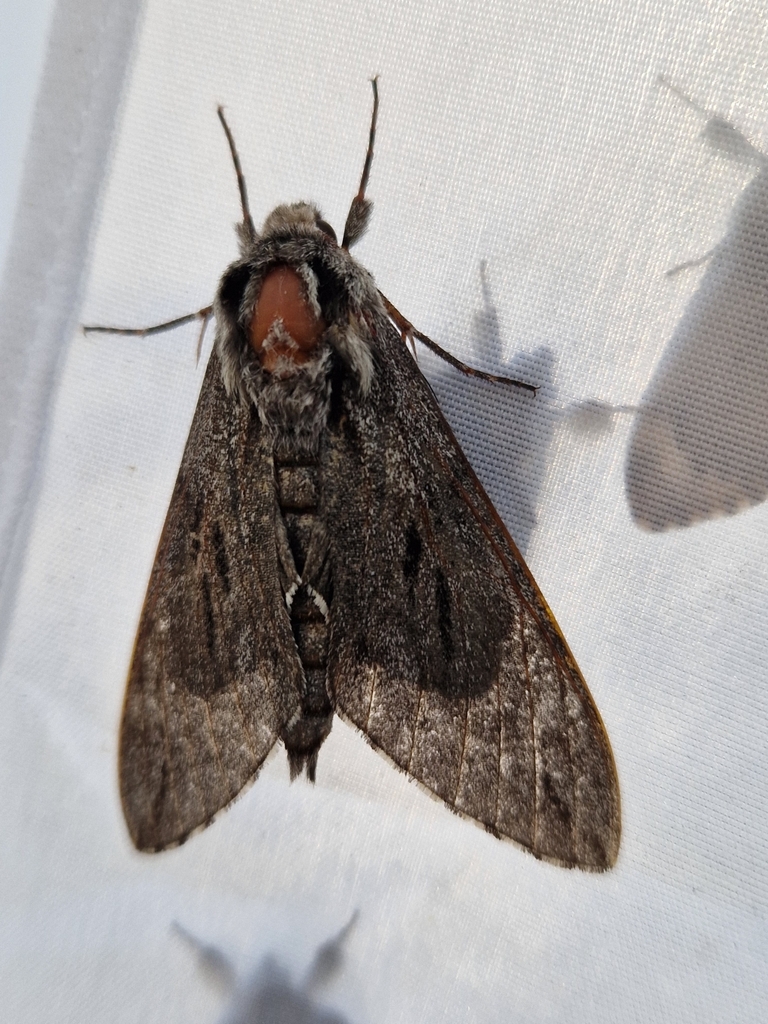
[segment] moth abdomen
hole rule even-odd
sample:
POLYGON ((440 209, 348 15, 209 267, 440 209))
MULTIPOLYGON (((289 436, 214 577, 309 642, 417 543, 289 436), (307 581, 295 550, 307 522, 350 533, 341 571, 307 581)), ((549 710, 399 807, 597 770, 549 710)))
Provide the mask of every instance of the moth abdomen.
POLYGON ((328 633, 324 618, 320 614, 318 618, 292 618, 292 624, 300 659, 305 670, 314 669, 325 669, 327 662, 327 647, 328 633))
POLYGON ((296 567, 299 574, 303 573, 306 558, 312 538, 316 520, 316 516, 312 513, 304 511, 297 512, 292 510, 283 513, 288 538, 296 567))
POLYGON ((317 473, 315 465, 293 464, 276 465, 276 477, 278 500, 281 509, 292 512, 307 511, 312 512, 316 511, 318 502, 317 473))
POLYGON ((277 451, 274 456, 276 515, 278 557, 282 559, 286 582, 285 599, 296 649, 303 672, 300 699, 300 712, 280 734, 288 755, 291 779, 306 769, 309 780, 314 781, 318 752, 332 725, 333 709, 328 693, 326 675, 329 635, 330 570, 325 529, 319 516, 319 459, 300 452, 291 452, 290 438, 283 438, 283 444, 276 438, 277 451))

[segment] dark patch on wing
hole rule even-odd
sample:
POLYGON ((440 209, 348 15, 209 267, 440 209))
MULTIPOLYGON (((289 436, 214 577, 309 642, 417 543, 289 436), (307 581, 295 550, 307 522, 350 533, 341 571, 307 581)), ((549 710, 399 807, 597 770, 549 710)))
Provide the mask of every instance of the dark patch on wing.
POLYGON ((206 641, 211 661, 214 661, 216 657, 216 628, 214 619, 210 580, 207 574, 203 574, 201 580, 206 641))
POLYGON ((542 779, 544 789, 547 799, 551 804, 558 814, 563 825, 569 828, 571 823, 571 812, 567 802, 561 795, 560 791, 556 782, 550 774, 545 772, 542 779))
POLYGON ((412 520, 409 524, 406 534, 405 556, 403 560, 403 573, 406 579, 412 580, 417 576, 422 550, 422 541, 415 524, 412 520))
POLYGON ((229 578, 229 564, 226 551, 224 538, 220 523, 216 521, 213 527, 213 544, 215 564, 224 593, 227 595, 231 592, 231 586, 229 578))
POLYGON ((440 636, 443 656, 447 665, 450 665, 453 660, 454 650, 453 627, 451 613, 451 600, 448 585, 442 570, 438 569, 436 574, 437 578, 435 592, 435 597, 438 620, 438 625, 440 636))

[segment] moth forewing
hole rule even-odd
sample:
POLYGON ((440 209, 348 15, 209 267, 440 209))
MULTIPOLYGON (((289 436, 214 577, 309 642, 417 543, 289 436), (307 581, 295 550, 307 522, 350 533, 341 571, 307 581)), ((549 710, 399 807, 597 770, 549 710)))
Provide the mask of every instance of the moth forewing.
POLYGON ((255 774, 288 720, 298 714, 303 675, 289 626, 281 608, 282 594, 275 546, 262 544, 264 535, 274 535, 274 492, 271 480, 271 452, 245 411, 231 403, 224 390, 217 354, 209 362, 156 557, 141 618, 127 688, 120 739, 120 787, 125 815, 134 844, 141 849, 160 849, 180 842, 229 803, 255 774))
POLYGON ((329 440, 341 478, 368 481, 368 488, 349 497, 338 490, 329 496, 328 512, 337 526, 336 537, 355 539, 353 548, 334 552, 334 612, 342 621, 329 654, 329 679, 335 709, 359 727, 391 759, 458 812, 558 863, 601 870, 615 862, 620 836, 619 793, 610 745, 595 705, 551 613, 523 561, 447 425, 424 378, 386 320, 377 329, 378 372, 368 401, 347 408, 352 430, 329 440))
POLYGON ((359 728, 371 744, 456 812, 558 864, 601 871, 615 863, 620 839, 619 789, 610 746, 596 707, 552 615, 507 531, 459 447, 427 383, 403 342, 407 334, 443 351, 417 332, 377 290, 372 277, 347 251, 363 231, 371 207, 364 195, 372 154, 376 106, 366 164, 341 245, 315 206, 305 203, 277 207, 256 233, 230 131, 243 208, 239 258, 224 273, 215 300, 216 338, 151 577, 128 681, 120 744, 121 794, 131 837, 139 849, 156 850, 181 842, 230 802, 255 775, 278 738, 286 747, 292 778, 304 770, 311 781, 335 712, 359 728))

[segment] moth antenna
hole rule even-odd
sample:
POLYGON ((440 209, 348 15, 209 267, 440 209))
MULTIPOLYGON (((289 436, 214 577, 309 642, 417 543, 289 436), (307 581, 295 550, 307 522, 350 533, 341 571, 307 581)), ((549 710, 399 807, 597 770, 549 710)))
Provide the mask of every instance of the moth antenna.
POLYGON ((369 142, 358 192, 353 200, 346 220, 342 244, 342 249, 348 249, 360 239, 366 231, 372 209, 372 202, 364 197, 368 182, 373 156, 379 103, 378 90, 378 74, 371 79, 374 101, 369 134, 369 142))
POLYGON ((387 313, 398 329, 404 342, 411 341, 415 338, 445 361, 466 375, 491 382, 518 387, 534 394, 538 391, 538 387, 519 380, 485 372, 469 366, 445 350, 439 345, 412 325, 383 294, 379 292, 387 313))
MULTIPOLYGON (((94 333, 103 333, 142 337, 164 332, 198 319, 203 319, 203 333, 208 321, 213 314, 213 306, 209 305, 195 312, 158 324, 141 328, 126 328, 102 325, 83 325, 82 329, 85 334, 94 333)), ((202 343, 202 335, 198 343, 198 353, 202 343)))
POLYGON ((217 113, 227 138, 230 151, 236 174, 243 216, 243 230, 248 239, 252 241, 257 237, 248 202, 246 183, 233 135, 225 117, 223 108, 220 104, 217 108, 217 113))
POLYGON ((368 183, 373 156, 379 103, 378 88, 378 74, 371 79, 374 101, 371 121, 369 133, 369 142, 357 197, 357 199, 363 199, 368 183))

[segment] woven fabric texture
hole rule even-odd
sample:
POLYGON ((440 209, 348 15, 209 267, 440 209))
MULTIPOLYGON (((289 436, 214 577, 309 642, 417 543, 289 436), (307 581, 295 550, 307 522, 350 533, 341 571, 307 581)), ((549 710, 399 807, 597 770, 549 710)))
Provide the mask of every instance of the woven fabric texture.
POLYGON ((582 669, 610 734, 623 795, 623 840, 616 869, 597 876, 555 868, 453 816, 405 779, 338 720, 320 755, 317 784, 290 783, 283 752, 269 760, 254 787, 208 830, 174 852, 149 857, 133 852, 122 821, 116 775, 117 734, 126 675, 145 588, 211 344, 196 365, 197 326, 142 340, 73 334, 63 368, 2 670, 3 943, 7 1020, 172 1023, 273 1018, 282 992, 288 1021, 321 1021, 324 1007, 346 1023, 503 1021, 672 1024, 766 1020, 768 753, 765 737, 768 647, 768 182, 768 31, 763 3, 551 0, 325 0, 319 3, 247 0, 147 0, 114 140, 97 232, 84 258, 91 272, 79 320, 142 327, 208 305, 221 272, 236 253, 237 189, 215 105, 224 104, 240 150, 257 223, 280 201, 312 199, 340 232, 365 156, 373 72, 380 74, 381 110, 369 194, 375 203, 372 227, 355 253, 390 299, 420 329, 468 363, 541 385, 536 397, 465 379, 423 351, 418 358, 468 456, 524 554, 582 669), (358 909, 334 977, 302 981, 317 949, 358 909), (211 947, 201 960, 188 935, 211 947))

